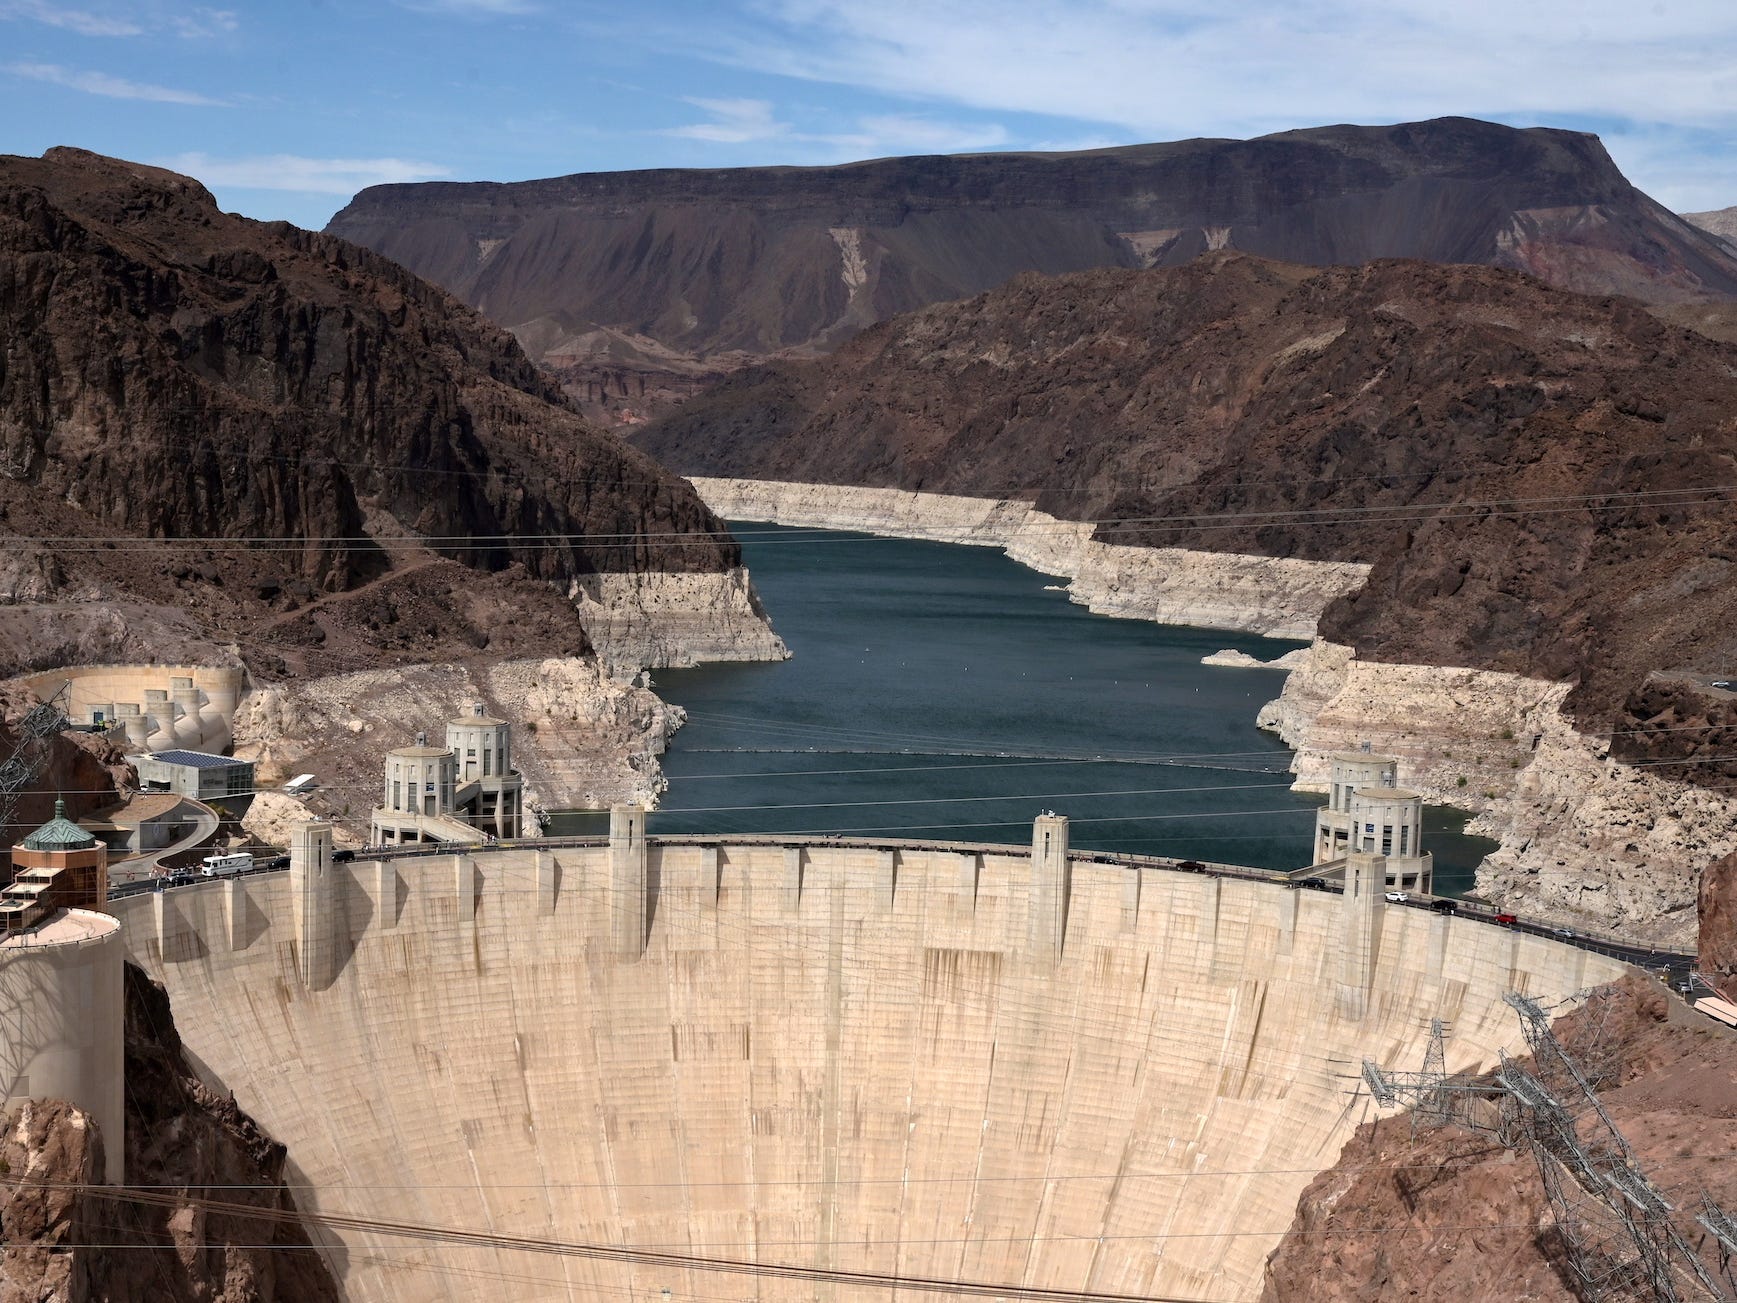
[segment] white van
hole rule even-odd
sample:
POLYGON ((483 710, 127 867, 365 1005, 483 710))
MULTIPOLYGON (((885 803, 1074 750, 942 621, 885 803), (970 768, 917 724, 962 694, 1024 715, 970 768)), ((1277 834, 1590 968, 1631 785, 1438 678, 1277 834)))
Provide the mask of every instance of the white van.
POLYGON ((230 876, 252 870, 255 858, 249 853, 232 853, 207 856, 201 861, 201 872, 203 876, 210 877, 230 876))

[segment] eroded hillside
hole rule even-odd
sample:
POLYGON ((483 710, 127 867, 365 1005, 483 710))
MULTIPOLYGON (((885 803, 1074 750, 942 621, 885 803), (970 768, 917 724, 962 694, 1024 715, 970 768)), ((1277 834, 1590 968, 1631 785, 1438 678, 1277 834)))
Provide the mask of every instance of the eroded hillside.
MULTIPOLYGON (((1707 685, 1737 665, 1737 585, 1732 585, 1729 490, 1737 478, 1737 348, 1667 324, 1627 300, 1569 294, 1512 271, 1398 261, 1322 271, 1223 253, 1174 269, 1020 278, 992 294, 911 314, 871 329, 829 358, 747 370, 647 431, 640 444, 685 473, 1021 496, 1060 518, 1098 522, 1105 541, 1371 564, 1367 586, 1327 608, 1319 633, 1368 659, 1506 670, 1546 680, 1578 680, 1567 707, 1587 729, 1658 727, 1656 736, 1626 738, 1619 751, 1657 761, 1700 751, 1705 726, 1724 727, 1737 698, 1707 685), (1656 673, 1669 674, 1675 696, 1664 704, 1656 673)), ((1695 780, 1723 782, 1723 763, 1692 765, 1695 780)))
POLYGON ((1592 135, 1450 118, 1380 127, 1336 126, 1286 132, 1251 140, 1201 139, 1089 151, 892 158, 834 167, 699 169, 584 174, 519 183, 425 183, 370 187, 335 217, 328 230, 377 250, 450 289, 509 329, 595 413, 629 424, 680 401, 716 372, 783 350, 827 350, 878 319, 990 289, 1025 270, 1054 274, 1100 267, 1176 266, 1208 250, 1231 249, 1308 264, 1354 264, 1394 256, 1519 268, 1571 288, 1665 302, 1737 295, 1737 254, 1632 187, 1592 135))
POLYGON ((0 673, 76 660, 196 654, 213 643, 232 644, 270 670, 320 671, 475 652, 579 652, 587 639, 566 592, 602 573, 724 572, 738 562, 736 547, 685 483, 582 419, 509 337, 446 294, 377 255, 334 238, 221 213, 204 188, 182 176, 64 148, 40 158, 0 158, 0 329, 12 343, 0 374, 0 521, 8 611, 0 673))
MULTIPOLYGON (((1265 1303, 1367 1303, 1394 1298, 1571 1300, 1581 1299, 1535 1163, 1527 1152, 1505 1149, 1490 1136, 1455 1127, 1415 1129, 1409 1116, 1401 1115, 1361 1126, 1334 1166, 1316 1177, 1298 1202, 1296 1220, 1266 1266, 1265 1303)), ((1650 1177, 1687 1215, 1681 1218, 1715 1278, 1721 1273, 1716 1246, 1691 1220, 1702 1190, 1727 1207, 1737 1200, 1730 1159, 1737 1146, 1737 1040, 1710 1022, 1704 1027, 1666 1022, 1666 992, 1638 974, 1596 993, 1586 1005, 1556 1023, 1557 1035, 1580 1063, 1593 1066, 1601 1100, 1650 1177)))

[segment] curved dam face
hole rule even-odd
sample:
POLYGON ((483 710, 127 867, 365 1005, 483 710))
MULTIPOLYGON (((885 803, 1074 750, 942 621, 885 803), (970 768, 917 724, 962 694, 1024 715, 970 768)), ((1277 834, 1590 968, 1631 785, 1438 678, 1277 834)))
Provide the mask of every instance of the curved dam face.
MULTIPOLYGON (((186 1047, 287 1150, 304 1209, 440 1228, 845 1271, 1204 1300, 1251 1298, 1302 1189, 1373 1108, 1356 1079, 1361 1058, 1419 1068, 1432 1016, 1449 1021, 1448 1068, 1483 1065, 1522 1040, 1504 991, 1555 1001, 1618 975, 1620 965, 1571 947, 1461 919, 1262 883, 1004 850, 850 846, 635 845, 338 864, 116 901, 131 956, 167 986, 186 1047)), ((605 1298, 886 1299, 887 1289, 645 1264, 315 1227, 350 1298, 370 1301, 605 1298)))

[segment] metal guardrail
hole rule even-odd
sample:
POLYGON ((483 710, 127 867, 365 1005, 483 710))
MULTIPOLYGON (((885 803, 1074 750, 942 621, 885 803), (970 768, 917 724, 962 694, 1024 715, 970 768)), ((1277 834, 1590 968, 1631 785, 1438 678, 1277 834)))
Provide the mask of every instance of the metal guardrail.
MULTIPOLYGON (((1409 898, 1398 906, 1435 912, 1437 900, 1453 902, 1452 916, 1541 937, 1643 967, 1679 969, 1694 963, 1696 954, 1649 947, 1608 934, 1577 931, 1567 936, 1551 925, 1521 919, 1508 923, 1497 920, 1502 911, 1490 906, 1468 905, 1453 898, 1408 893, 1409 898)), ((783 846, 1010 855, 1029 854, 1029 848, 1019 843, 967 842, 893 838, 864 839, 815 834, 687 834, 647 837, 648 844, 662 846, 783 846)), ((512 839, 476 844, 431 844, 406 847, 364 847, 335 853, 338 862, 397 860, 456 854, 486 854, 494 851, 599 848, 609 845, 608 835, 593 835, 512 839)), ((1292 872, 1169 857, 1083 850, 1070 858, 1082 863, 1188 872, 1308 890, 1305 880, 1295 878, 1292 872)), ((162 879, 148 879, 111 889, 110 900, 162 890, 177 890, 225 879, 200 877, 191 882, 170 886, 162 879)), ((246 877, 287 871, 287 858, 281 856, 229 877, 246 877)), ((1325 892, 1343 894, 1342 884, 1323 883, 1325 892)))

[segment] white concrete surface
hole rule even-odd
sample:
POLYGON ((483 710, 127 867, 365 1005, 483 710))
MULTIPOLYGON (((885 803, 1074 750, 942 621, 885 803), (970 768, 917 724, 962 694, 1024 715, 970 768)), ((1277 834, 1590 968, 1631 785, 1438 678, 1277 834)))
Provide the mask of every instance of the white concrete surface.
POLYGON ((78 909, 59 911, 36 927, 14 934, 0 943, 0 1109, 34 1098, 57 1098, 69 1101, 95 1118, 103 1143, 105 1181, 120 1183, 124 1168, 123 993, 122 972, 123 944, 120 925, 108 914, 78 909))
MULTIPOLYGON (((1031 954, 1030 853, 864 846, 664 846, 637 839, 621 847, 480 852, 448 856, 331 866, 335 972, 329 985, 304 982, 289 874, 248 878, 239 904, 220 883, 116 902, 130 953, 169 988, 180 1033, 199 1060, 289 1151, 289 1173, 314 1208, 413 1223, 869 1271, 1214 1300, 1251 1298, 1301 1190, 1372 1109, 1356 1082, 1361 1058, 1420 1067, 1430 1016, 1449 1021, 1449 1068, 1483 1065, 1522 1040, 1501 994, 1514 988, 1554 1002, 1617 975, 1616 963, 1548 940, 1359 898, 1380 925, 1349 954, 1350 917, 1340 897, 1251 882, 1105 865, 1074 854, 1062 949, 1031 954), (649 932, 611 912, 639 906, 627 874, 643 849, 649 932)), ((365 1301, 607 1298, 884 1300, 888 1293, 346 1232, 331 1253, 350 1298, 365 1301)))

